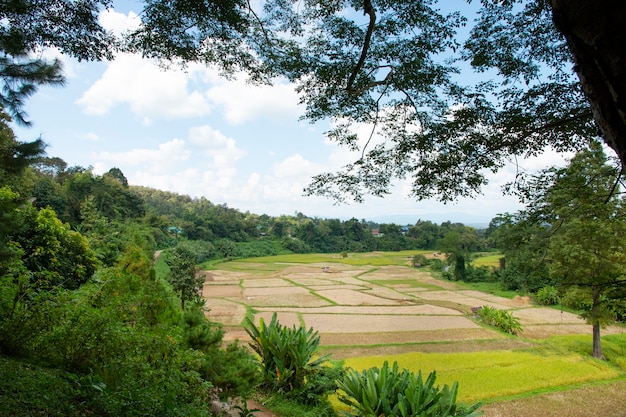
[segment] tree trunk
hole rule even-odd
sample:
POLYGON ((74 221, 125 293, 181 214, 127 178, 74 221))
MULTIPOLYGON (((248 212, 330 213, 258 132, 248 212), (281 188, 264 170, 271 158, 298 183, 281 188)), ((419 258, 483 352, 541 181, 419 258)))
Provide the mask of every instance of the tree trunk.
POLYGON ((603 355, 601 343, 601 325, 597 322, 593 324, 593 348, 592 357, 600 359, 606 359, 603 355))
POLYGON ((622 162, 622 166, 626 168, 626 0, 551 0, 553 11, 553 19, 557 28, 565 37, 575 62, 575 70, 578 75, 584 92, 589 100, 594 117, 603 138, 607 145, 614 149, 622 162))
POLYGON ((601 315, 601 298, 602 292, 599 286, 592 287, 592 303, 591 310, 589 318, 592 324, 592 331, 593 335, 592 346, 593 344, 592 353, 592 357, 600 359, 605 359, 602 352, 601 339, 601 327, 600 323, 601 315))

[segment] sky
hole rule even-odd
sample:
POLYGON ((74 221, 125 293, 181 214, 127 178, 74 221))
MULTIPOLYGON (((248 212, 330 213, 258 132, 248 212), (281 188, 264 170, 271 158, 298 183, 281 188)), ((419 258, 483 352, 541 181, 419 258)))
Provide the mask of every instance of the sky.
MULTIPOLYGON (((417 201, 409 196, 409 181, 397 181, 389 196, 366 198, 366 202, 338 205, 324 197, 305 197, 303 191, 313 175, 337 170, 355 159, 355 154, 328 141, 323 133, 331 127, 328 121, 312 124, 298 119, 304 113, 292 85, 278 81, 274 86, 251 86, 242 79, 230 81, 220 78, 213 69, 191 64, 185 71, 177 68, 164 70, 153 62, 130 54, 119 54, 110 62, 81 62, 61 56, 55 50, 46 50, 44 56, 57 56, 62 59, 67 80, 64 87, 43 87, 28 101, 25 109, 32 124, 29 128, 13 125, 19 141, 28 141, 41 137, 48 145, 47 156, 63 158, 70 166, 92 167, 94 173, 100 175, 115 167, 120 168, 130 183, 207 199, 216 204, 225 204, 240 211, 275 216, 302 213, 311 217, 348 219, 353 218, 413 225, 417 220, 450 221, 474 225, 485 225, 498 214, 516 211, 523 208, 513 196, 502 196, 501 187, 514 178, 517 167, 512 164, 489 178, 491 182, 476 199, 460 199, 453 203, 443 204, 435 200, 417 201)), ((119 31, 136 24, 135 13, 106 12, 101 15, 101 22, 107 29, 119 31)), ((517 162, 523 168, 531 171, 562 162, 562 156, 549 152, 541 157, 517 162)))

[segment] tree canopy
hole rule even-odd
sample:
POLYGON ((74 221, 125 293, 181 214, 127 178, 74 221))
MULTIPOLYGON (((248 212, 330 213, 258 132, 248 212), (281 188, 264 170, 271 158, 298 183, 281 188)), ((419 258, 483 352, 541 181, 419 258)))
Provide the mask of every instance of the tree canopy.
POLYGON ((564 304, 576 309, 593 327, 593 356, 602 357, 600 341, 600 328, 614 320, 626 297, 624 286, 626 282, 626 263, 624 257, 624 238, 626 234, 625 211, 626 207, 622 189, 616 181, 617 172, 614 164, 609 163, 602 150, 600 144, 596 143, 587 150, 576 155, 565 168, 550 168, 533 177, 525 186, 526 196, 534 202, 530 207, 514 216, 497 220, 499 226, 495 236, 511 261, 503 275, 518 276, 517 280, 508 279, 508 283, 533 290, 548 284, 556 286, 563 296, 564 304))
POLYGON ((2 104, 19 121, 26 122, 22 101, 41 84, 60 83, 60 64, 32 56, 43 47, 53 47, 79 59, 109 59, 119 50, 132 51, 168 64, 199 62, 217 67, 225 77, 246 72, 254 82, 269 82, 280 76, 295 83, 309 120, 330 120, 334 124, 327 137, 360 153, 356 160, 338 172, 318 174, 305 192, 361 201, 364 194, 385 195, 395 178, 412 178, 412 195, 419 200, 435 196, 444 201, 479 193, 488 172, 496 172, 513 158, 536 155, 551 147, 559 151, 576 151, 585 147, 589 138, 602 137, 626 164, 626 110, 623 103, 624 53, 626 6, 623 1, 487 0, 453 4, 431 0, 302 1, 266 0, 255 9, 248 1, 190 1, 144 0, 140 26, 118 37, 104 30, 96 17, 102 9, 115 7, 109 0, 45 1, 20 0, 8 2, 0 13, 0 72, 3 82, 2 104))

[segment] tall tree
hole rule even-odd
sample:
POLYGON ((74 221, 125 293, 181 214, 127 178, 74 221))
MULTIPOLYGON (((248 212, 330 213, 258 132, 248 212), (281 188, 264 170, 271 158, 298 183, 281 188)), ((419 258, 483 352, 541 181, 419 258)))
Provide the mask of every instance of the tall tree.
POLYGON ((549 272, 550 257, 549 252, 549 240, 552 230, 550 226, 551 222, 542 217, 538 219, 535 213, 523 211, 513 214, 506 214, 498 216, 490 222, 490 238, 496 248, 504 254, 500 274, 502 283, 507 289, 535 292, 547 285, 554 284, 549 272))
POLYGON ((592 151, 582 153, 575 157, 567 168, 557 173, 558 177, 548 194, 549 202, 553 206, 556 222, 556 230, 550 240, 550 251, 552 259, 552 274, 558 281, 561 287, 578 289, 583 298, 580 304, 583 309, 582 315, 593 327, 593 357, 603 358, 600 335, 602 327, 614 319, 612 304, 626 298, 626 259, 624 258, 626 234, 626 203, 621 195, 613 192, 616 176, 614 167, 607 165, 600 147, 596 146, 592 151))
POLYGON ((626 299, 626 260, 624 256, 626 235, 626 202, 618 185, 619 170, 616 165, 608 163, 600 145, 596 143, 590 149, 575 156, 566 168, 550 170, 535 178, 530 189, 534 189, 536 205, 527 211, 541 214, 534 217, 544 223, 549 222, 548 258, 551 276, 563 292, 573 294, 574 306, 582 310, 581 316, 593 326, 593 356, 603 358, 600 335, 602 327, 613 320, 615 316, 614 306, 626 299))
POLYGON ((13 131, 9 125, 10 118, 7 114, 3 112, 0 104, 0 186, 5 185, 15 186, 15 181, 21 175, 25 168, 33 164, 42 158, 45 154, 45 145, 41 139, 30 142, 21 142, 17 140, 13 131))
POLYGON ((196 274, 196 263, 193 255, 189 249, 179 244, 171 253, 167 262, 170 269, 168 279, 174 290, 180 295, 181 303, 181 309, 185 311, 185 303, 188 301, 195 302, 201 300, 201 291, 204 280, 202 276, 196 274))

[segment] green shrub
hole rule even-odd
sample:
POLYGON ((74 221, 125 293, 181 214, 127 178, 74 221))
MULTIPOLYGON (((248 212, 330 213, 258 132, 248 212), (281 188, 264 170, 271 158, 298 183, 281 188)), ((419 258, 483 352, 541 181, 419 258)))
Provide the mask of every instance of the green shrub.
POLYGON ((423 254, 417 254, 413 256, 412 261, 412 265, 415 267, 427 266, 431 263, 429 259, 423 254))
POLYGON ((498 328, 505 332, 513 335, 517 335, 522 332, 522 329, 519 320, 512 315, 509 311, 496 309, 496 308, 485 305, 477 309, 476 308, 476 313, 481 321, 488 325, 498 328))
POLYGON ((575 287, 568 290, 563 297, 562 300, 563 305, 569 308, 583 311, 591 309, 591 303, 588 291, 585 291, 585 289, 575 287))
POLYGON ((334 417, 337 415, 331 405, 327 403, 316 405, 310 405, 304 404, 292 398, 286 396, 279 393, 275 393, 266 398, 263 403, 275 414, 279 416, 298 417, 334 417))
POLYGON ((431 270, 436 271, 444 271, 446 267, 446 263, 441 259, 432 259, 430 263, 431 270))
POLYGON ((271 391, 277 391, 288 392, 302 389, 309 377, 323 369, 322 364, 327 360, 328 356, 313 359, 320 342, 320 338, 317 332, 312 329, 306 330, 302 327, 295 327, 289 328, 280 324, 275 312, 268 326, 262 318, 258 327, 254 323, 252 319, 246 317, 246 324, 245 329, 252 339, 251 346, 259 356, 262 373, 263 386, 271 391))
POLYGON ((535 297, 537 302, 542 305, 555 305, 560 303, 560 297, 557 289, 553 286, 545 286, 538 290, 535 297))
POLYGON ((352 408, 346 415, 353 417, 373 417, 386 416, 409 417, 472 417, 481 415, 479 402, 469 407, 456 403, 458 385, 455 381, 451 388, 445 384, 442 388, 435 386, 436 372, 430 373, 424 382, 421 371, 416 375, 403 368, 401 372, 396 361, 390 369, 386 360, 381 368, 374 367, 360 372, 352 370, 337 384, 342 392, 338 399, 352 408))
POLYGON ((492 282, 496 280, 496 276, 488 266, 478 266, 468 265, 466 269, 466 273, 464 281, 469 282, 492 282))

